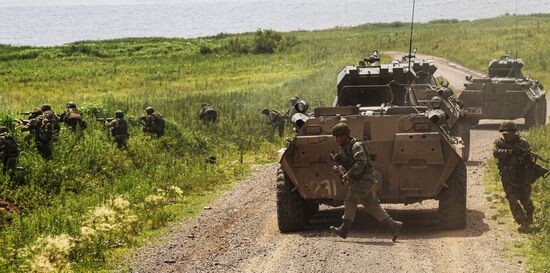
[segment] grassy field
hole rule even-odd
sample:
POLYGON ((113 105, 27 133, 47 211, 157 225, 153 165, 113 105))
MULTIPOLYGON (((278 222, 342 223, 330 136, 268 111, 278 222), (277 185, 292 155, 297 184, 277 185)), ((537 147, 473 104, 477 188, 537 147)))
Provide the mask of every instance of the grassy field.
MULTIPOLYGON (((147 38, 81 42, 55 47, 24 47, 0 46, 0 123, 7 125, 20 141, 22 151, 19 164, 23 169, 14 180, 1 175, 0 198, 16 206, 21 213, 16 214, 0 211, 0 270, 7 272, 45 272, 49 270, 88 271, 108 270, 119 255, 157 233, 170 222, 194 215, 219 189, 228 187, 234 180, 247 174, 249 163, 274 161, 274 151, 284 145, 285 140, 271 137, 260 110, 266 106, 284 111, 291 96, 298 95, 306 99, 312 107, 330 104, 334 98, 336 74, 343 65, 355 63, 376 48, 380 50, 406 50, 408 46, 407 24, 391 23, 310 32, 276 33, 268 31, 236 35, 225 35, 196 39, 175 39, 147 38), (27 111, 43 103, 50 104, 60 112, 67 101, 76 101, 89 119, 90 126, 82 140, 64 131, 54 146, 54 161, 43 161, 33 146, 26 144, 14 121, 19 111, 27 111), (118 151, 93 115, 110 116, 117 109, 124 110, 132 127, 129 151, 118 151), (141 133, 137 121, 147 106, 154 106, 168 121, 167 137, 153 139, 141 133), (203 124, 196 119, 202 102, 211 102, 220 112, 220 121, 215 124, 203 124), (211 154, 219 159, 214 166, 204 162, 211 154)), ((515 46, 514 17, 504 17, 469 22, 439 21, 415 26, 415 45, 420 53, 438 55, 483 71, 491 58, 497 57, 515 46)), ((520 55, 527 63, 525 72, 545 83, 549 82, 550 51, 545 49, 550 42, 550 15, 535 15, 518 17, 520 55)), ((547 229, 542 229, 533 241, 534 250, 537 242, 548 245, 547 229)), ((548 228, 549 218, 539 218, 537 224, 548 228)), ((287 127, 286 138, 293 135, 287 127)))

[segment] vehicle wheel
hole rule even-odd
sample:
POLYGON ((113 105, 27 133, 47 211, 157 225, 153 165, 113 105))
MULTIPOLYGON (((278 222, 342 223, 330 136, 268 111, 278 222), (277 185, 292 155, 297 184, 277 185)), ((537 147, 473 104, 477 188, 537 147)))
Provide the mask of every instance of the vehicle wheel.
POLYGON ((279 167, 277 174, 277 192, 276 196, 277 208, 277 217, 279 230, 282 232, 289 232, 301 230, 307 223, 311 210, 308 213, 308 207, 305 200, 300 195, 298 191, 293 191, 294 185, 286 175, 283 170, 279 167))
POLYGON ((452 127, 451 132, 452 135, 461 137, 464 143, 464 146, 462 156, 463 161, 468 161, 469 157, 470 145, 470 130, 471 124, 472 122, 466 119, 461 119, 452 127))
POLYGON ((442 229, 460 229, 466 227, 466 214, 467 210, 466 208, 467 174, 466 167, 464 162, 460 162, 455 169, 447 181, 447 188, 444 188, 439 195, 439 207, 438 211, 439 215, 439 224, 442 229))
POLYGON ((540 113, 539 109, 540 107, 540 103, 538 102, 534 104, 533 105, 528 111, 525 118, 525 129, 527 129, 540 125, 540 113))
POLYGON ((547 102, 546 97, 545 97, 540 100, 539 108, 540 114, 539 113, 540 121, 540 125, 544 125, 546 124, 547 116, 547 102))

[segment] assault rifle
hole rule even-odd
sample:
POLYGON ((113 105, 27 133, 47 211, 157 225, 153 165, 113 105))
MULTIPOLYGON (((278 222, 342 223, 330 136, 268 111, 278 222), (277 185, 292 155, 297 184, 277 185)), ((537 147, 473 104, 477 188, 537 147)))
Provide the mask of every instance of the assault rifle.
POLYGON ((334 152, 330 152, 329 155, 330 159, 333 161, 334 165, 337 169, 339 175, 341 179, 341 183, 349 186, 349 181, 346 179, 344 179, 344 175, 346 174, 346 171, 344 167, 340 164, 339 160, 338 155, 334 154, 334 152))
POLYGON ((110 122, 114 120, 116 118, 96 118, 96 121, 105 122, 110 122))
POLYGON ((30 112, 19 112, 19 115, 27 115, 27 116, 31 114, 33 112, 28 111, 30 112))
POLYGON ((145 116, 142 116, 144 117, 140 117, 138 122, 140 125, 145 126, 146 124, 146 119, 149 117, 145 116))
POLYGON ((522 154, 526 154, 532 157, 532 158, 536 160, 534 161, 539 160, 545 163, 550 164, 550 161, 535 153, 529 149, 527 149, 516 145, 512 147, 513 152, 514 152, 522 154))

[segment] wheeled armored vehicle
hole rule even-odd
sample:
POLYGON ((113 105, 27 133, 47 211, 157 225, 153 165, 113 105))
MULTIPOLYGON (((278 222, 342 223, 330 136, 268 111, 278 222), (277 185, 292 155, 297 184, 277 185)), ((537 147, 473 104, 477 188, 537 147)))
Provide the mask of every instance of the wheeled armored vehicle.
POLYGON ((280 165, 277 175, 277 214, 279 230, 285 232, 301 230, 318 210, 320 205, 341 206, 348 192, 348 187, 341 183, 340 177, 333 172, 329 153, 339 150, 331 131, 333 126, 341 121, 347 123, 351 129, 351 136, 364 142, 368 148, 376 171, 378 197, 382 203, 398 203, 409 204, 429 199, 439 199, 439 223, 442 228, 452 229, 463 228, 466 223, 466 167, 461 157, 463 146, 461 138, 452 135, 445 126, 449 118, 453 118, 454 113, 445 108, 430 109, 419 104, 415 94, 425 89, 437 93, 435 86, 428 84, 415 84, 415 70, 408 71, 408 66, 397 63, 366 67, 352 65, 344 67, 337 76, 337 96, 332 106, 315 108, 313 114, 304 120, 295 137, 286 148, 279 151, 280 165))
POLYGON ((467 116, 471 119, 471 123, 476 124, 482 119, 504 119, 511 120, 519 118, 525 118, 525 127, 527 128, 546 124, 547 108, 546 94, 541 83, 523 75, 522 70, 524 64, 521 59, 511 59, 507 54, 498 59, 492 60, 489 65, 488 73, 488 77, 478 78, 466 77, 465 88, 458 98, 464 103, 467 116))

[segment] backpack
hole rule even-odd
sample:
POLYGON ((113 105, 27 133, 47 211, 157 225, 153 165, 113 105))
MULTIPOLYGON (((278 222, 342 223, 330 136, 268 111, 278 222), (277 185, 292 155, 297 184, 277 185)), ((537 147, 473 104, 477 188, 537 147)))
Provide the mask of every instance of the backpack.
POLYGON ((50 140, 59 133, 60 129, 59 119, 55 113, 51 111, 47 111, 42 114, 41 122, 39 130, 39 135, 42 140, 50 141, 48 140, 50 140))
POLYGON ((82 116, 80 111, 78 109, 74 108, 69 108, 66 115, 66 118, 72 120, 82 120, 82 116))
POLYGON ((164 134, 165 125, 165 121, 163 117, 158 113, 152 113, 153 118, 153 122, 155 130, 157 134, 164 134))
POLYGON ((6 133, 2 133, 4 134, 0 134, 0 152, 2 157, 4 158, 17 157, 19 153, 19 151, 17 143, 14 137, 6 133))
POLYGON ((123 119, 116 119, 112 128, 111 129, 111 134, 113 137, 122 136, 128 136, 128 127, 127 122, 123 119))

